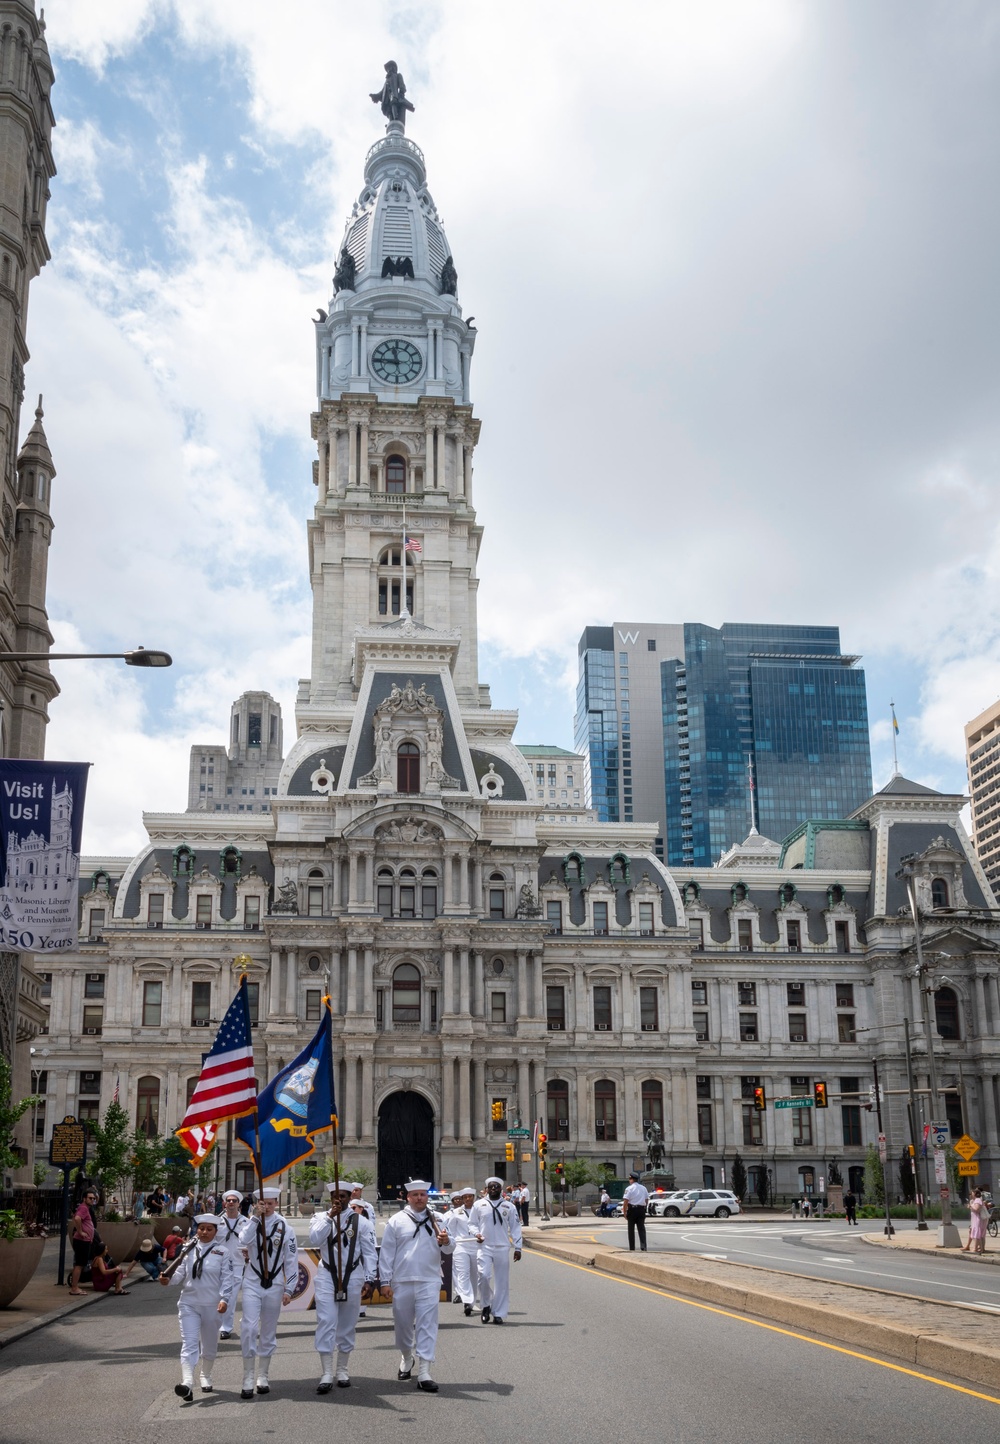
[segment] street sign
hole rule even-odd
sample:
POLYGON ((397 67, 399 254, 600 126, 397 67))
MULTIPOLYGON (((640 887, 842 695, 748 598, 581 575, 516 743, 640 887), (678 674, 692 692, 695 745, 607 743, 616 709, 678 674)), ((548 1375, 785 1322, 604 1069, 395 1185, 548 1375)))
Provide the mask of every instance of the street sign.
POLYGON ((67 1115, 62 1122, 53 1126, 50 1144, 49 1161, 51 1165, 68 1170, 82 1165, 86 1158, 87 1133, 85 1127, 73 1115, 67 1115))
POLYGON ((884 1164, 887 1159, 887 1139, 884 1133, 878 1134, 878 1150, 880 1161, 884 1164))
POLYGON ((810 1097, 801 1097, 803 1098, 780 1099, 775 1100, 774 1105, 775 1109, 801 1108, 812 1108, 814 1105, 814 1100, 810 1097))
POLYGON ((972 1138, 968 1134, 964 1134, 954 1145, 955 1152, 964 1160, 967 1162, 971 1160, 979 1150, 980 1145, 972 1138))
POLYGON ((947 1165, 946 1156, 943 1150, 939 1149, 934 1149, 934 1163, 935 1179, 938 1184, 943 1185, 947 1183, 947 1165))
POLYGON ((509 1139, 518 1138, 529 1138, 533 1135, 531 1129, 517 1127, 507 1129, 507 1136, 509 1139))
POLYGON ((932 1136, 932 1147, 937 1150, 946 1148, 949 1144, 950 1140, 950 1128, 947 1122, 932 1122, 930 1125, 932 1136))
POLYGON ((979 1164, 976 1162, 963 1161, 958 1164, 958 1175, 961 1177, 973 1177, 978 1176, 979 1170, 979 1164))

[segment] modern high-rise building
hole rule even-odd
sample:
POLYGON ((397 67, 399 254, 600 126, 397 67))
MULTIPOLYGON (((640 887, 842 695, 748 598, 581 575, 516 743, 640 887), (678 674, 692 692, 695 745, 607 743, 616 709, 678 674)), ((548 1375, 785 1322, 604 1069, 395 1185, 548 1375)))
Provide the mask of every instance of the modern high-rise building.
POLYGON ((809 818, 846 816, 872 792, 865 677, 855 657, 842 654, 837 627, 726 623, 718 629, 696 623, 657 626, 617 622, 611 627, 588 627, 581 637, 576 742, 589 759, 591 800, 601 820, 658 823, 657 852, 672 865, 708 866, 755 827, 779 840, 809 818))
POLYGON ((996 890, 1000 880, 1000 700, 997 700, 965 726, 966 755, 971 805, 973 844, 990 884, 996 890))

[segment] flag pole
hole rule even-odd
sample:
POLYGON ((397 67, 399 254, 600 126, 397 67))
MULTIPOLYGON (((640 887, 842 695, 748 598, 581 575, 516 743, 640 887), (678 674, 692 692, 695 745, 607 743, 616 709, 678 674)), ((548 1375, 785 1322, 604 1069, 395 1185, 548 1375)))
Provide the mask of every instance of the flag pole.
POLYGON ((894 764, 893 771, 894 776, 899 775, 898 761, 897 756, 897 744, 896 740, 898 732, 898 725, 895 714, 894 705, 894 701, 890 700, 890 705, 892 721, 892 732, 893 760, 894 764))
POLYGON ((402 580, 401 609, 400 614, 401 620, 406 620, 410 617, 407 601, 406 572, 407 548, 406 520, 405 499, 403 505, 402 558, 402 580))
MULTIPOLYGON (((328 1053, 329 1059, 329 1076, 334 1177, 334 1198, 340 1194, 338 1138, 339 1124, 336 1109, 335 1076, 333 1052, 332 1017, 332 1000, 328 995, 324 1000, 327 1011, 327 1024, 329 1039, 328 1053)), ((335 1300, 339 1302, 347 1299, 346 1281, 343 1276, 343 1242, 339 1213, 335 1221, 337 1230, 337 1276, 335 1280, 335 1300)))

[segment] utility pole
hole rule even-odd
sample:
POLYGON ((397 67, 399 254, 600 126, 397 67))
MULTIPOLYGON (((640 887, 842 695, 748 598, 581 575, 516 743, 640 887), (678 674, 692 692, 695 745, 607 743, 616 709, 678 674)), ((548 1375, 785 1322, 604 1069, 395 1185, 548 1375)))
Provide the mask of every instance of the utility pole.
POLYGON ((903 1023, 904 1031, 908 1094, 909 1092, 908 1108, 910 1139, 912 1154, 912 1169, 916 1190, 917 1230, 926 1231, 928 1227, 924 1212, 924 1200, 927 1195, 927 1162, 925 1157, 922 1182, 918 1170, 918 1147, 917 1114, 910 1036, 910 1021, 905 1017, 903 1023))
POLYGON ((880 1159, 882 1168, 885 1215, 886 1221, 883 1233, 889 1238, 893 1237, 895 1232, 891 1220, 889 1185, 889 1173, 887 1169, 888 1141, 883 1129, 881 1098, 877 1060, 873 1060, 874 1096, 877 1118, 880 1159))

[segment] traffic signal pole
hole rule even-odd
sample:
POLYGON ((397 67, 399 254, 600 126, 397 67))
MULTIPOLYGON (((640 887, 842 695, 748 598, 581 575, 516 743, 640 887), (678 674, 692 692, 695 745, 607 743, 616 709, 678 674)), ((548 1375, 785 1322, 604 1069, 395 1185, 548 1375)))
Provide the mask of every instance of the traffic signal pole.
POLYGON ((884 1234, 888 1237, 893 1237, 895 1231, 891 1222, 889 1180, 887 1167, 888 1153, 888 1141, 883 1131, 882 1112, 877 1060, 873 1059, 874 1096, 880 1145, 880 1161, 882 1165, 885 1220, 884 1234))

